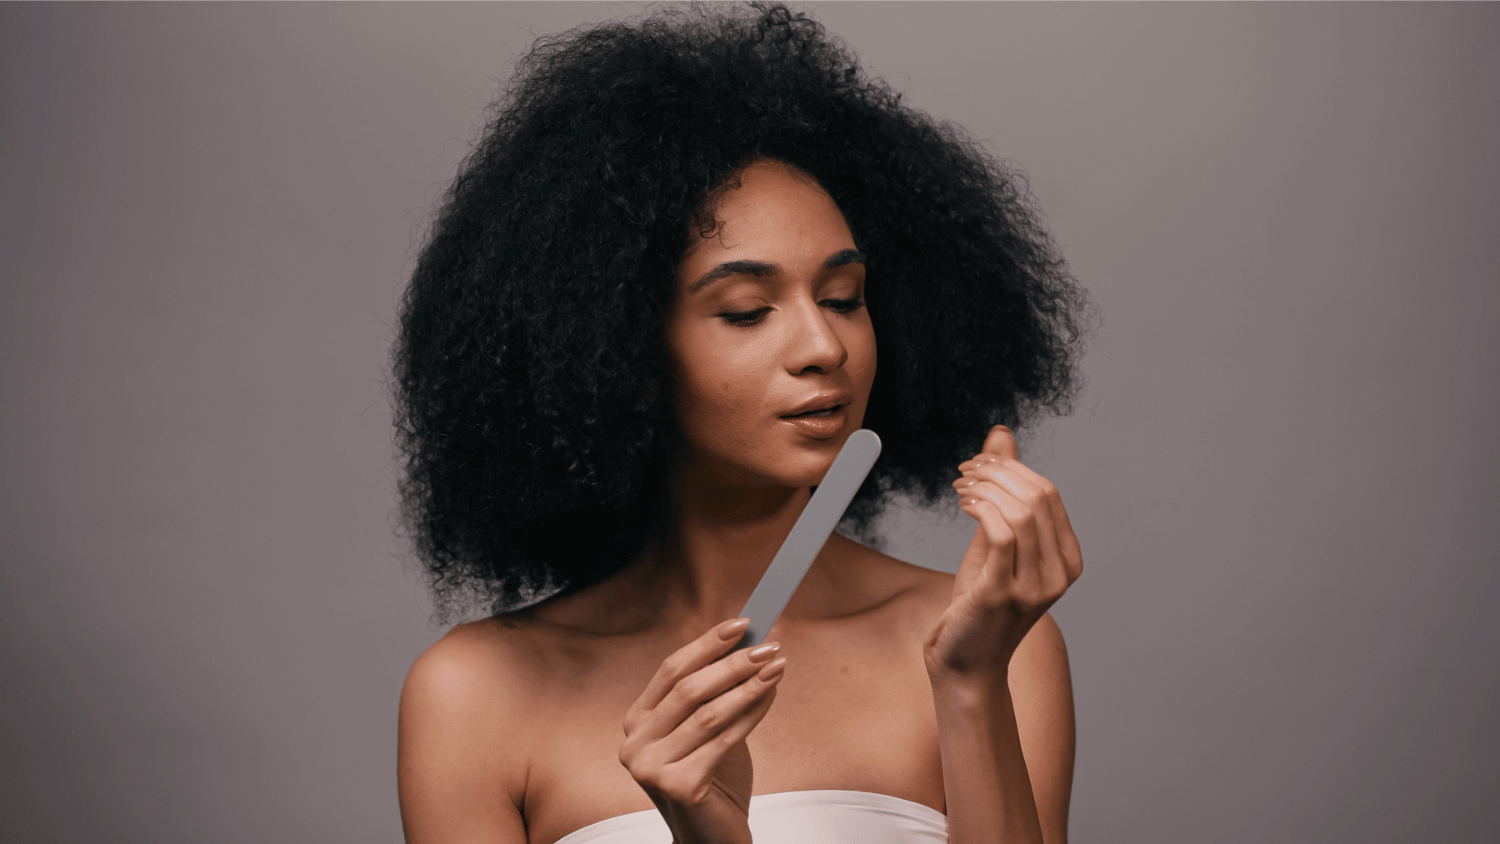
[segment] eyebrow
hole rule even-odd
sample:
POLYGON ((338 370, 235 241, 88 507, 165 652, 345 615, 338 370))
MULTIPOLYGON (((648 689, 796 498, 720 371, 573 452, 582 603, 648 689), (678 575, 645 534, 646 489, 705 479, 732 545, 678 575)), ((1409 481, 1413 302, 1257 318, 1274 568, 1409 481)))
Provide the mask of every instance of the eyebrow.
MULTIPOLYGON (((780 273, 781 269, 777 264, 750 260, 738 260, 721 263, 715 266, 692 283, 687 292, 695 293, 717 280, 734 275, 746 275, 756 277, 765 277, 780 273)), ((823 269, 832 269, 850 264, 866 264, 866 257, 856 249, 844 249, 832 255, 823 262, 823 269)))

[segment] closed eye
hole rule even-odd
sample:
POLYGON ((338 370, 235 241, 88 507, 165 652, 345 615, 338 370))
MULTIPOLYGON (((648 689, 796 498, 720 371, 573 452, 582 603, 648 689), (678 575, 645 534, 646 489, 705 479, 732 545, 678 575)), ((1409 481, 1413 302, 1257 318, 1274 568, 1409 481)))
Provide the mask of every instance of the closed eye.
POLYGON ((850 314, 865 306, 865 301, 861 298, 845 298, 843 299, 829 299, 823 300, 822 304, 831 308, 837 312, 843 314, 850 314))
POLYGON ((717 315, 730 325, 743 326, 749 326, 758 323, 771 309, 768 305, 754 310, 733 312, 725 312, 717 315))
MULTIPOLYGON (((759 323, 772 308, 768 306, 746 311, 723 312, 716 315, 730 325, 743 326, 752 326, 759 323)), ((860 298, 842 298, 840 299, 824 299, 821 304, 832 309, 837 313, 847 315, 865 307, 865 301, 860 298)))

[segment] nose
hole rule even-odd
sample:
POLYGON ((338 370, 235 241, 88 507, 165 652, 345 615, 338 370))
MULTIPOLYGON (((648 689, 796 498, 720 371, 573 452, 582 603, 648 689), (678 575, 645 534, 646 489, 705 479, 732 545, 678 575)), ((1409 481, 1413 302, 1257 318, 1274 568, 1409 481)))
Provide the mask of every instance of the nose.
POLYGON ((840 368, 848 359, 848 350, 829 322, 827 316, 817 303, 808 301, 797 309, 796 316, 787 322, 790 334, 786 356, 787 371, 794 375, 813 373, 828 374, 840 368))

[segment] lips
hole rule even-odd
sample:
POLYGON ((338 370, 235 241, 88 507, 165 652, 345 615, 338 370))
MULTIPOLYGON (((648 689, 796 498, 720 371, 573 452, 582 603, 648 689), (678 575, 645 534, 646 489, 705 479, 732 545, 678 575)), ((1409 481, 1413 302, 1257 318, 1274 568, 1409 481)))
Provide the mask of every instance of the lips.
POLYGON ((851 397, 845 393, 824 393, 809 399, 782 416, 782 418, 822 418, 830 416, 848 405, 851 397))

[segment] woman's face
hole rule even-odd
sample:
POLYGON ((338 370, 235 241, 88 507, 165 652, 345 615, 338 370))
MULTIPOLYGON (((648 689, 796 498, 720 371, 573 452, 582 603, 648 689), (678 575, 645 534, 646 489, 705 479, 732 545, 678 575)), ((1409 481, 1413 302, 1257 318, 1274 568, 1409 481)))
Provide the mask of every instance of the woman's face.
POLYGON ((774 161, 751 164, 740 175, 740 185, 722 196, 714 216, 720 225, 715 236, 695 239, 678 264, 674 297, 666 324, 666 340, 676 376, 677 413, 684 439, 686 468, 698 480, 725 487, 752 485, 811 486, 819 482, 849 434, 860 427, 875 373, 876 357, 873 329, 863 302, 865 267, 844 218, 832 199, 808 177, 774 161))

